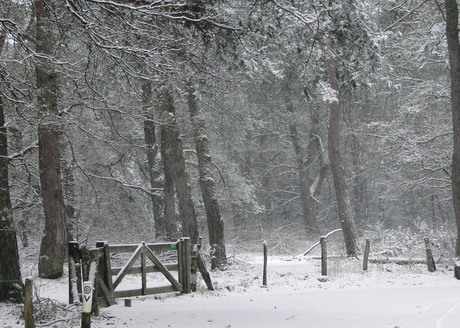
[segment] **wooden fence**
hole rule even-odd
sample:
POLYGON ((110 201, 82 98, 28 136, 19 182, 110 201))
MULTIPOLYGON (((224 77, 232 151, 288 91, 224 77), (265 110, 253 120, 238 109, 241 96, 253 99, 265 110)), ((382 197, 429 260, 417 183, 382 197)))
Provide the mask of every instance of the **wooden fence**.
MULTIPOLYGON (((433 255, 429 238, 425 238, 424 240, 426 252, 426 258, 392 258, 384 257, 374 258, 370 258, 370 239, 366 239, 363 260, 363 270, 366 271, 368 270, 368 263, 374 263, 383 264, 387 263, 406 264, 419 264, 426 263, 428 271, 432 272, 436 271, 436 266, 433 255)), ((317 246, 321 245, 321 257, 312 257, 312 259, 321 259, 321 272, 323 276, 327 276, 327 263, 328 259, 335 258, 343 258, 343 256, 328 256, 327 251, 327 237, 331 234, 337 231, 341 231, 338 229, 327 235, 320 238, 320 241, 315 244, 308 250, 304 253, 304 256, 317 246)))
POLYGON ((79 247, 78 242, 69 242, 69 304, 81 300, 83 281, 94 281, 95 298, 101 304, 108 306, 115 304, 115 298, 126 297, 172 292, 191 293, 191 250, 189 238, 181 238, 175 243, 165 243, 147 244, 143 242, 138 245, 110 245, 106 242, 96 242, 96 248, 86 251, 79 247), (125 290, 118 288, 125 277, 132 274, 141 275, 141 286, 135 289, 125 290), (165 286, 147 287, 147 277, 148 273, 158 273, 162 275, 168 280, 169 284, 165 286), (118 254, 130 254, 129 259, 121 266, 112 268, 112 260, 118 254), (163 263, 158 254, 167 251, 174 251, 174 263, 163 263), (177 278, 170 272, 177 271, 177 278))

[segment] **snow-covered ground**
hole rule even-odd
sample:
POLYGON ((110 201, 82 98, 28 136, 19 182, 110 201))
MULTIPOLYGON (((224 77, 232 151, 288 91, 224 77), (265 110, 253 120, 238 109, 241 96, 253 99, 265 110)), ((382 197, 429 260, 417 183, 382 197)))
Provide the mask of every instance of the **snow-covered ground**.
MULTIPOLYGON (((248 254, 235 257, 227 271, 212 272, 212 278, 216 291, 208 292, 202 282, 198 292, 186 295, 170 294, 132 298, 132 307, 125 307, 121 298, 115 306, 102 309, 99 317, 93 317, 92 328, 111 327, 134 327, 138 328, 161 327, 191 327, 195 328, 216 327, 278 327, 329 327, 375 328, 379 327, 402 328, 460 328, 460 282, 454 279, 451 267, 438 265, 438 270, 433 273, 427 272, 425 265, 370 264, 368 273, 361 270, 362 263, 356 259, 338 259, 329 261, 328 278, 321 277, 319 260, 296 257, 269 256, 268 277, 268 287, 262 287, 262 257, 248 254)), ((35 279, 34 285, 41 302, 37 305, 46 320, 37 323, 37 327, 80 327, 80 306, 66 305, 68 297, 67 277, 57 280, 47 280, 35 279)), ((7 328, 24 327, 20 306, 0 304, 0 326, 7 328)), ((138 283, 136 276, 126 283, 138 283)))

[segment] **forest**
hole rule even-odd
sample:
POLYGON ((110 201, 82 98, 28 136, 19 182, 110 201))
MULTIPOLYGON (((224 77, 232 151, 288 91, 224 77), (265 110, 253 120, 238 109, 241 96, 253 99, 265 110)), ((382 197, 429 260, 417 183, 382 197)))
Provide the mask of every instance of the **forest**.
MULTIPOLYGON (((272 253, 297 253, 300 240, 312 243, 331 231, 342 228, 344 257, 361 253, 361 241, 371 237, 378 250, 396 255, 424 250, 423 237, 429 236, 435 248, 447 259, 460 258, 460 167, 460 51, 456 0, 248 0, 64 0, 0 0, 0 301, 21 298, 22 281, 18 248, 39 245, 38 271, 41 278, 61 278, 69 240, 89 245, 101 240, 115 242, 172 241, 187 235, 195 244, 201 235, 207 252, 212 247, 220 269, 226 269, 228 244, 249 248, 266 240, 272 253)), ((460 260, 454 273, 460 279, 460 260)))

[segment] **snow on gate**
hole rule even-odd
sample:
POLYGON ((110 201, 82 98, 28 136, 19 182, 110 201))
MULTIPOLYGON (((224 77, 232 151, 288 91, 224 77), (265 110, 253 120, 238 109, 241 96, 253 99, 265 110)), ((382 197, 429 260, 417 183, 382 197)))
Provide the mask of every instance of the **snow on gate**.
MULTIPOLYGON (((115 304, 115 298, 127 297, 172 292, 188 293, 191 291, 190 268, 191 254, 189 238, 181 238, 175 243, 165 243, 147 244, 143 242, 138 245, 110 245, 106 242, 97 242, 95 248, 88 251, 80 247, 78 242, 69 242, 69 303, 78 302, 81 298, 83 281, 94 281, 95 297, 99 304, 107 306, 115 304), (121 290, 120 286, 123 280, 128 275, 141 275, 141 284, 140 288, 121 290), (164 286, 147 287, 147 277, 148 273, 160 273, 168 280, 169 284, 164 286), (158 254, 173 250, 176 263, 163 263, 158 254), (129 258, 120 267, 112 267, 113 262, 119 262, 123 256, 117 254, 130 254, 129 258), (177 278, 170 272, 177 271, 177 278)), ((93 306, 97 306, 96 302, 93 302, 93 306)))

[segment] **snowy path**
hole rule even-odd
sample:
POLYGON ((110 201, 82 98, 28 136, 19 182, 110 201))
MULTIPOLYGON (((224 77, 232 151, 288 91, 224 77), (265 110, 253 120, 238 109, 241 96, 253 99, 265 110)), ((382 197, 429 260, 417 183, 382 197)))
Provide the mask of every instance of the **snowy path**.
POLYGON ((201 328, 210 327, 252 328, 259 327, 292 327, 337 328, 341 327, 366 328, 390 327, 409 328, 460 328, 460 283, 457 287, 443 286, 404 287, 369 289, 316 290, 295 292, 262 290, 258 292, 231 294, 207 297, 190 295, 158 300, 134 300, 131 308, 118 305, 104 310, 105 315, 117 317, 109 320, 95 322, 94 327, 106 327, 111 324, 117 327, 170 327, 174 328, 185 327, 201 328))
MULTIPOLYGON (((362 272, 361 261, 350 259, 330 261, 327 280, 320 276, 319 262, 305 259, 273 257, 269 260, 269 288, 261 288, 261 257, 248 255, 225 271, 212 272, 213 283, 217 290, 213 292, 206 292, 203 284, 199 286, 199 292, 186 295, 164 295, 132 298, 132 307, 125 307, 121 298, 115 306, 102 309, 99 317, 93 317, 92 328, 186 328, 272 328, 296 327, 306 328, 460 328, 460 281, 454 279, 452 269, 444 264, 435 273, 428 273, 425 265, 399 266, 395 264, 371 266, 368 272, 362 272)), ((36 279, 34 285, 40 297, 54 299, 66 304, 68 296, 67 277, 55 280, 36 279)), ((25 327, 19 310, 12 305, 2 304, 0 308, 0 327, 19 328, 25 327)), ((73 307, 70 311, 60 312, 55 324, 44 323, 42 327, 65 328, 80 328, 80 307, 73 307)), ((140 286, 140 277, 126 277, 126 285, 140 286)))

